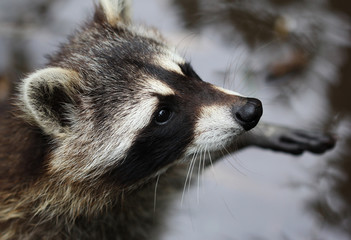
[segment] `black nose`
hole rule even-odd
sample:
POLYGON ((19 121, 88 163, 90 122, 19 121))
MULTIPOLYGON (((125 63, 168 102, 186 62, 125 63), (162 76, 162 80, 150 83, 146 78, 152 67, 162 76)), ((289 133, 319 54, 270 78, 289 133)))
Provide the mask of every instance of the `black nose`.
POLYGON ((251 129, 256 126, 263 112, 262 105, 261 101, 257 99, 253 98, 246 98, 247 102, 243 105, 238 107, 239 106, 234 106, 232 109, 232 113, 237 122, 247 131, 251 129))

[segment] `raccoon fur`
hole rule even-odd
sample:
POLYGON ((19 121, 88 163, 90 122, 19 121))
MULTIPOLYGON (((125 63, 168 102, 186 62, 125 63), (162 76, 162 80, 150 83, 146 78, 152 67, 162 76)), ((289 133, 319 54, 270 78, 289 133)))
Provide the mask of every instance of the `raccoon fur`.
POLYGON ((176 53, 155 29, 132 25, 129 13, 130 1, 116 0, 101 0, 95 11, 94 17, 74 34, 59 48, 58 52, 50 56, 46 67, 31 74, 21 82, 16 95, 0 118, 0 235, 2 240, 19 239, 158 239, 163 229, 162 221, 167 214, 167 207, 173 198, 183 189, 189 166, 193 164, 208 165, 221 157, 224 148, 228 153, 250 145, 296 154, 306 151, 321 153, 331 148, 335 142, 329 135, 310 133, 268 124, 259 124, 260 130, 249 135, 244 134, 256 126, 262 114, 262 106, 260 100, 244 97, 237 93, 217 87, 201 80, 189 63, 176 53), (155 189, 157 187, 157 210, 154 209, 155 189), (282 135, 291 141, 281 142, 282 135))

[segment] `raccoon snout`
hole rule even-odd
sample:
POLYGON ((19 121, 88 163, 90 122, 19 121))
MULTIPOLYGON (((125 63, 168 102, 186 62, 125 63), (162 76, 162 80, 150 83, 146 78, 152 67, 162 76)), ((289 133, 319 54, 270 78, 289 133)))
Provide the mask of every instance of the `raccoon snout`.
POLYGON ((262 104, 260 100, 253 98, 246 98, 246 102, 244 105, 236 106, 238 105, 233 106, 232 110, 232 114, 236 121, 247 131, 251 129, 256 126, 263 112, 262 104))

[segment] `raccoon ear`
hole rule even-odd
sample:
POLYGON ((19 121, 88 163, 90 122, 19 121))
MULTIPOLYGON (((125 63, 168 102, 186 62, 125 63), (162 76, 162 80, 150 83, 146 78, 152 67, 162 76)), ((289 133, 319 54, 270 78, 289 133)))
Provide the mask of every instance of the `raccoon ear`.
POLYGON ((21 93, 22 106, 28 118, 33 121, 41 127, 46 134, 58 137, 62 137, 68 134, 70 122, 69 114, 72 113, 72 108, 75 102, 74 98, 78 91, 77 88, 79 80, 78 74, 74 71, 60 68, 45 68, 47 69, 40 70, 32 74, 22 82, 21 93))
POLYGON ((113 26, 116 26, 119 21, 121 21, 125 23, 129 23, 131 20, 130 14, 131 2, 130 0, 100 0, 100 5, 108 23, 113 26))

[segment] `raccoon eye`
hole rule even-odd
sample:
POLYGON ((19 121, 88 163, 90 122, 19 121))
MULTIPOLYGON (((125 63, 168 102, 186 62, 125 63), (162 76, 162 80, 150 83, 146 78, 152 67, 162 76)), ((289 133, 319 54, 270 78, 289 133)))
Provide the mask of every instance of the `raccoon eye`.
POLYGON ((154 118, 155 122, 160 125, 166 124, 171 118, 173 114, 171 110, 167 108, 163 108, 159 110, 156 114, 154 118))

